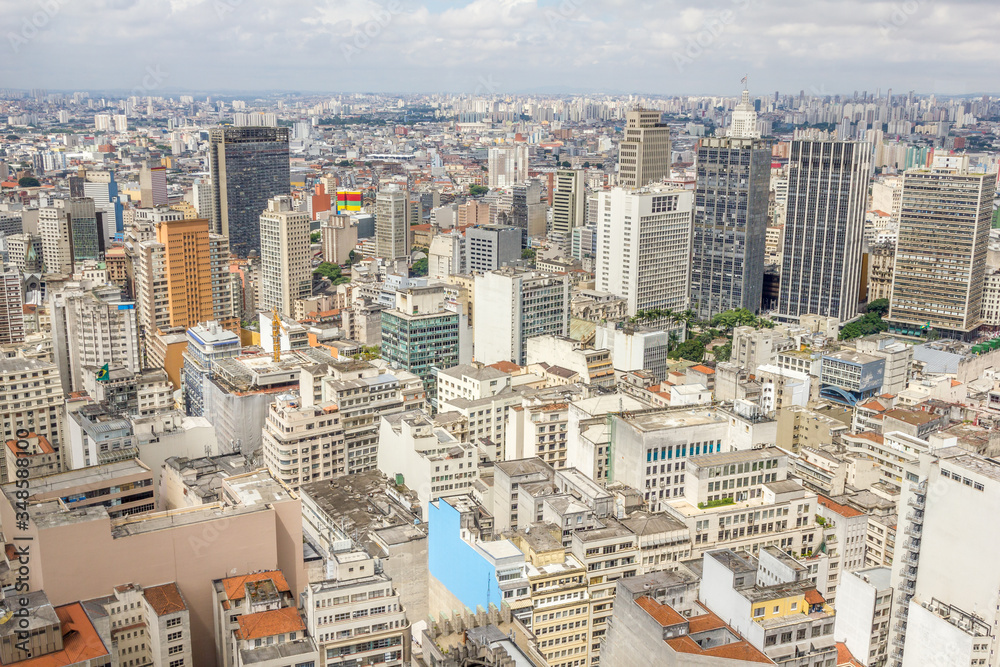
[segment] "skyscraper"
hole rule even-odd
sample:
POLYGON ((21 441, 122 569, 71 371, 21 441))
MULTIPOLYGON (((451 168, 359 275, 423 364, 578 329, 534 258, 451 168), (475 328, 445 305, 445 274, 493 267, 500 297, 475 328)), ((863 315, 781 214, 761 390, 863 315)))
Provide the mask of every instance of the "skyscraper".
POLYGON ((512 146, 490 147, 488 154, 488 175, 490 188, 500 188, 509 187, 527 180, 528 174, 529 153, 527 144, 519 143, 512 146))
POLYGON ((375 222, 376 232, 376 256, 392 261, 408 258, 409 254, 407 214, 408 198, 406 191, 396 188, 390 188, 379 191, 376 196, 376 218, 375 222))
POLYGON ((627 314, 634 315, 640 310, 663 309, 682 311, 688 307, 693 192, 665 186, 657 186, 634 191, 618 188, 600 193, 598 206, 597 259, 595 263, 596 289, 615 294, 627 300, 627 314))
POLYGON ((936 158, 931 169, 907 170, 904 175, 889 318, 891 330, 919 336, 927 325, 948 335, 966 339, 981 326, 982 296, 997 174, 968 173, 968 156, 936 158))
POLYGON ((820 141, 792 141, 789 163, 788 196, 778 311, 778 318, 795 321, 802 315, 813 314, 847 320, 857 315, 860 291, 863 229, 871 167, 871 144, 861 142, 820 141))
POLYGON ((209 222, 204 219, 182 219, 182 213, 160 208, 154 210, 156 239, 139 243, 136 251, 135 274, 138 323, 149 337, 158 329, 170 327, 190 327, 213 320, 232 330, 239 322, 232 310, 231 290, 228 267, 229 263, 228 242, 224 237, 209 232, 209 222))
POLYGON ((287 317, 292 317, 294 300, 308 297, 311 293, 310 240, 310 217, 308 213, 294 210, 291 196, 283 195, 270 200, 265 211, 259 217, 261 248, 261 308, 267 310, 277 308, 279 313, 287 317))
POLYGON ((691 278, 691 307, 701 319, 709 319, 714 315, 730 309, 744 308, 756 313, 760 309, 766 244, 771 152, 765 143, 758 139, 735 136, 736 118, 728 138, 708 138, 700 140, 697 152, 694 227, 691 278))
POLYGON ((140 170, 140 188, 141 206, 145 208, 160 206, 166 206, 168 202, 166 168, 161 165, 152 165, 145 161, 140 170))
POLYGON ((104 248, 104 239, 97 221, 94 200, 89 198, 71 198, 57 201, 55 206, 42 208, 39 212, 39 231, 42 238, 43 257, 46 273, 72 274, 78 264, 86 260, 97 260, 104 248))
POLYGON ((222 127, 209 130, 209 165, 212 182, 212 231, 231 239, 231 251, 237 256, 246 257, 251 250, 260 251, 260 216, 271 198, 290 192, 289 128, 261 127, 222 127))
POLYGON ((667 125, 661 122, 661 112, 655 110, 635 109, 627 113, 624 137, 619 148, 619 184, 624 188, 635 189, 656 182, 670 175, 671 159, 671 147, 669 129, 667 125))
POLYGON ((757 113, 753 105, 750 101, 748 90, 744 89, 742 92, 741 100, 735 108, 732 115, 731 124, 728 134, 729 137, 738 138, 749 138, 753 139, 760 138, 760 133, 757 128, 757 113))
POLYGON ((558 170, 555 175, 555 182, 553 198, 551 236, 566 247, 571 240, 573 229, 583 226, 585 219, 586 188, 584 182, 584 170, 558 170))

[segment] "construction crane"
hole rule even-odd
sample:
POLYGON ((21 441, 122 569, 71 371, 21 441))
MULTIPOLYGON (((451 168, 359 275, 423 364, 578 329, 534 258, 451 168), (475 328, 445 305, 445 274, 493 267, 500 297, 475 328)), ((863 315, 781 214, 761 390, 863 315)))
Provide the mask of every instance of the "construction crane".
POLYGON ((276 306, 272 310, 272 332, 273 354, 273 360, 276 362, 280 361, 281 345, 281 331, 285 329, 281 321, 280 315, 276 306))

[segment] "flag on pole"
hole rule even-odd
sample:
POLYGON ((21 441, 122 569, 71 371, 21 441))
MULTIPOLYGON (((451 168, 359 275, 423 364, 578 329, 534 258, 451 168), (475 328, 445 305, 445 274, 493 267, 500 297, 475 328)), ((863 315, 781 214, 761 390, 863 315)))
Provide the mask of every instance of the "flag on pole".
POLYGON ((97 371, 96 376, 96 381, 105 381, 105 382, 109 380, 109 365, 106 363, 97 371))
POLYGON ((741 80, 741 84, 745 84, 744 85, 747 83, 748 77, 746 74, 741 80))

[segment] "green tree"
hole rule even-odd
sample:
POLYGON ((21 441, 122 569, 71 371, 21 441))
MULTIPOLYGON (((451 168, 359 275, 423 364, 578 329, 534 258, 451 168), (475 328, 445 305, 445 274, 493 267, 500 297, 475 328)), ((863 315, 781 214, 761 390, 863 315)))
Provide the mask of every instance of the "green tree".
POLYGON ((728 341, 727 343, 714 347, 712 351, 717 362, 730 361, 732 350, 732 341, 728 341))
POLYGON ((849 323, 842 328, 839 334, 839 340, 850 340, 861 337, 879 333, 887 330, 888 326, 877 312, 869 312, 856 321, 849 323))
POLYGON ((428 258, 424 257, 413 263, 410 270, 411 276, 418 277, 428 276, 428 258))
POLYGON ((585 161, 582 166, 583 166, 584 169, 588 169, 591 167, 591 163, 589 161, 585 161))
POLYGON ((351 281, 350 276, 343 276, 341 267, 337 264, 327 262, 323 262, 314 269, 314 273, 329 279, 333 285, 338 285, 347 283, 351 281))
POLYGON ((889 311, 889 301, 887 298, 883 298, 872 301, 868 305, 866 311, 868 313, 876 313, 881 317, 885 317, 889 311))
POLYGON ((474 197, 478 197, 484 195, 490 191, 488 187, 475 184, 471 184, 469 187, 469 192, 470 196, 474 197))
POLYGON ((560 164, 564 169, 568 169, 572 167, 571 163, 568 161, 564 161, 560 164))
POLYGON ((9 134, 4 138, 8 141, 17 141, 21 138, 17 135, 13 134, 9 134))
POLYGON ((349 256, 348 263, 352 265, 356 263, 359 259, 358 256, 354 250, 349 251, 349 256))
POLYGON ((533 262, 536 258, 537 253, 535 249, 531 248, 526 248, 522 250, 521 259, 533 262))
POLYGON ((18 179, 18 185, 21 187, 40 187, 40 181, 36 178, 32 176, 24 176, 18 179))
POLYGON ((705 351, 705 346, 697 339, 692 339, 680 344, 672 351, 667 356, 672 359, 685 359, 698 362, 702 361, 705 351))
POLYGON ((316 232, 312 232, 310 235, 310 243, 319 243, 321 240, 321 232, 317 231, 316 232))

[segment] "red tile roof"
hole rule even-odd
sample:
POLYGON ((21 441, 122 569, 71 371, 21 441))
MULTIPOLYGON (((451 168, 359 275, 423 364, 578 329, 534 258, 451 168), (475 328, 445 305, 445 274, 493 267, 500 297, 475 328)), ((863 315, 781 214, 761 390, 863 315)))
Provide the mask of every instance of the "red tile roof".
POLYGON ((153 609, 157 616, 169 615, 183 611, 187 609, 186 605, 176 584, 170 583, 159 586, 152 587, 144 589, 144 595, 148 603, 153 609))
POLYGON ((704 365, 699 364, 690 368, 693 370, 705 374, 714 374, 715 370, 704 365))
POLYGON ((682 653, 768 664, 775 664, 765 655, 740 637, 733 631, 736 641, 706 649, 702 647, 689 635, 729 627, 718 616, 703 607, 705 613, 687 619, 667 605, 662 605, 646 595, 637 599, 636 603, 663 627, 684 624, 688 624, 688 634, 665 641, 675 651, 682 653))
POLYGON ((46 655, 26 659, 16 663, 22 667, 65 667, 109 655, 108 651, 83 608, 78 602, 54 608, 61 625, 61 632, 63 636, 63 649, 46 655))
POLYGON ((235 577, 227 578, 222 581, 228 599, 232 600, 245 598, 246 593, 246 584, 256 582, 268 580, 272 580, 279 592, 290 592, 290 588, 281 571, 275 570, 249 574, 235 577))
POLYGON ((248 640, 275 636, 292 632, 300 632, 305 630, 304 622, 295 607, 286 607, 279 609, 266 611, 240 616, 238 620, 239 627, 235 631, 239 639, 248 640))
POLYGON ((836 644, 837 648, 837 667, 863 667, 862 663, 858 662, 853 656, 851 652, 843 642, 839 642, 836 644))
POLYGON ((636 603, 662 626, 665 627, 685 623, 686 619, 672 608, 670 606, 658 603, 653 599, 647 596, 642 596, 636 600, 636 603))
POLYGON ((820 495, 817 499, 819 504, 844 517, 849 518, 860 516, 864 514, 864 513, 854 508, 835 502, 824 496, 820 495))
POLYGON ((805 592, 804 597, 806 602, 811 605, 823 604, 826 602, 824 597, 815 589, 810 589, 805 592))

